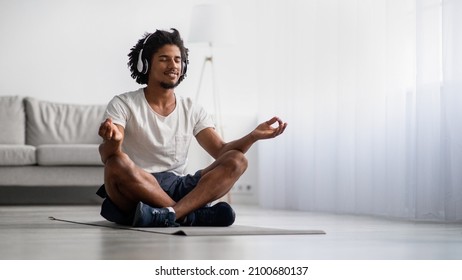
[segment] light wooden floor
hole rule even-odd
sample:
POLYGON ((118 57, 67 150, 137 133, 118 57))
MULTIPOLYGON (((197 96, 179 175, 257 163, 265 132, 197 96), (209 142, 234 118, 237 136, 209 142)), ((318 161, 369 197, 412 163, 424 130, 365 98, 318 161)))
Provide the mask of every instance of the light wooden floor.
POLYGON ((270 210, 246 206, 234 205, 237 215, 236 224, 297 229, 322 229, 328 233, 324 235, 266 236, 234 236, 192 237, 172 236, 64 223, 48 220, 49 216, 65 216, 69 218, 87 216, 100 220, 99 206, 0 206, 0 259, 70 259, 74 260, 83 259, 97 260, 102 259, 194 259, 198 260, 209 259, 258 259, 263 260, 280 259, 335 260, 350 259, 356 260, 375 259, 389 260, 422 259, 462 259, 462 224, 452 224, 421 222, 408 222, 367 217, 270 210))

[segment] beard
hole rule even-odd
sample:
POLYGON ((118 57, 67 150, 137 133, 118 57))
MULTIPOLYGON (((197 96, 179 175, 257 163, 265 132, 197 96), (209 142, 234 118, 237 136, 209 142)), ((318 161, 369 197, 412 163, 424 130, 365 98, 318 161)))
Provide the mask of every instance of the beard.
POLYGON ((160 82, 160 86, 165 89, 172 89, 178 86, 179 82, 178 80, 176 83, 172 83, 160 82))

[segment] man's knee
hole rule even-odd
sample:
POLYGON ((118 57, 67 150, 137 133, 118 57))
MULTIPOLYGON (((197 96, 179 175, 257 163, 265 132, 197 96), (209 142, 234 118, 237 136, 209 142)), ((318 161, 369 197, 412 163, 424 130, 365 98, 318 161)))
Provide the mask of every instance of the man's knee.
POLYGON ((234 151, 229 151, 227 154, 227 158, 225 162, 225 165, 229 168, 231 172, 236 173, 240 175, 245 172, 248 166, 248 161, 246 157, 243 153, 239 151, 233 150, 234 151))
POLYGON ((126 154, 121 153, 121 154, 112 155, 112 156, 108 158, 105 164, 105 173, 113 178, 118 178, 122 174, 126 175, 131 173, 130 171, 132 167, 133 169, 134 164, 126 154))
POLYGON ((135 165, 126 154, 120 154, 109 157, 105 164, 105 184, 106 190, 113 203, 123 210, 127 210, 133 208, 134 202, 133 196, 131 188, 137 180, 134 176, 135 172, 131 167, 135 165))

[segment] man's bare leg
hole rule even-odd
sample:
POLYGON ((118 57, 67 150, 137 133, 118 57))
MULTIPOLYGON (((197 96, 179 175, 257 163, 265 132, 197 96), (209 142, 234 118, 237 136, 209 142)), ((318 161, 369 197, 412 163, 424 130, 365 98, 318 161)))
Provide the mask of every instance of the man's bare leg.
POLYGON ((227 152, 206 168, 202 170, 201 178, 195 188, 183 198, 175 204, 174 209, 176 213, 177 219, 181 219, 191 212, 215 200, 220 198, 230 190, 234 184, 246 170, 248 163, 246 158, 243 153, 235 150, 227 152))
POLYGON ((229 151, 205 169, 201 171, 201 178, 197 186, 187 195, 177 203, 170 198, 160 186, 153 176, 135 165, 127 155, 123 153, 118 153, 107 160, 105 167, 105 183, 106 191, 113 202, 123 211, 128 213, 132 212, 140 201, 151 206, 160 208, 167 207, 173 207, 178 221, 191 212, 225 195, 247 168, 247 161, 244 155, 237 151, 229 151))
POLYGON ((136 166, 130 158, 125 153, 118 153, 109 158, 105 164, 105 187, 108 195, 114 203, 123 211, 128 213, 133 211, 140 201, 149 205, 160 207, 166 207, 175 205, 175 203, 165 191, 160 186, 156 179, 149 173, 136 166))

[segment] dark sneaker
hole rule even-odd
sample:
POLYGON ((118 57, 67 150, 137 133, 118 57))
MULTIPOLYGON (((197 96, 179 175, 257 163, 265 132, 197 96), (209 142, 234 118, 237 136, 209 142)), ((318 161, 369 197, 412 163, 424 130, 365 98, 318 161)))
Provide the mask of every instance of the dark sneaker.
POLYGON ((233 224, 235 220, 235 212, 228 203, 224 202, 220 202, 212 206, 200 208, 191 213, 187 215, 185 219, 181 225, 186 226, 229 226, 233 224))
POLYGON ((141 202, 139 202, 136 208, 132 226, 135 227, 173 227, 180 226, 175 222, 176 216, 174 212, 170 212, 168 208, 154 208, 141 202))

